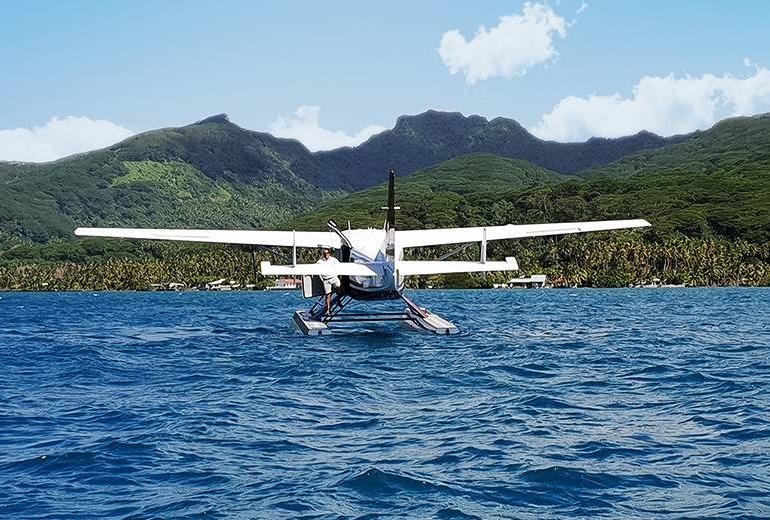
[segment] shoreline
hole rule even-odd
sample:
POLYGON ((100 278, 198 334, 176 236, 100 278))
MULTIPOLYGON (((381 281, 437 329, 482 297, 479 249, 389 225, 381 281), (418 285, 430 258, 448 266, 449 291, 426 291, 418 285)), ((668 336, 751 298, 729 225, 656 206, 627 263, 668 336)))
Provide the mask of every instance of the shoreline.
MULTIPOLYGON (((770 286, 762 285, 751 286, 745 285, 741 286, 735 285, 707 285, 702 286, 642 287, 573 287, 529 288, 487 288, 471 287, 459 288, 455 287, 447 288, 407 288, 406 292, 419 291, 485 291, 505 293, 510 292, 531 292, 577 290, 631 290, 635 291, 664 290, 740 289, 770 289, 770 286)), ((180 290, 176 291, 168 290, 163 291, 151 290, 118 289, 46 290, 34 290, 22 289, 16 290, 0 289, 0 297, 4 294, 67 294, 106 293, 135 293, 148 294, 152 293, 165 294, 181 293, 214 294, 268 293, 278 294, 293 293, 302 293, 299 289, 283 290, 267 290, 263 289, 218 291, 202 290, 180 290)))

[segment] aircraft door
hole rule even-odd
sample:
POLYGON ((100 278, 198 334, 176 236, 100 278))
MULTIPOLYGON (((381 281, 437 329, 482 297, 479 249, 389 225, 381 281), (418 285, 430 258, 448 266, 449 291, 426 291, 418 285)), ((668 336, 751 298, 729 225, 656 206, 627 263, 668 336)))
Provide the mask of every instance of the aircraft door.
POLYGON ((319 276, 305 275, 302 278, 302 289, 304 298, 314 298, 325 294, 322 280, 319 276))

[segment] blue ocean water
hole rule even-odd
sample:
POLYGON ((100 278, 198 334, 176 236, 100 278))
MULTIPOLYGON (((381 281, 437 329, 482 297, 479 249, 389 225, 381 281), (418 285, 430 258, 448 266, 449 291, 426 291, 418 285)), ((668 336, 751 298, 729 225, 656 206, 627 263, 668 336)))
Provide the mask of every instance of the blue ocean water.
POLYGON ((290 313, 306 304, 298 293, 140 293, 0 294, 0 518, 362 518, 395 517, 452 519, 602 517, 621 518, 770 518, 770 289, 630 289, 626 290, 416 291, 410 295, 419 303, 455 322, 464 332, 454 337, 437 337, 383 323, 326 337, 305 337, 290 329, 290 313))

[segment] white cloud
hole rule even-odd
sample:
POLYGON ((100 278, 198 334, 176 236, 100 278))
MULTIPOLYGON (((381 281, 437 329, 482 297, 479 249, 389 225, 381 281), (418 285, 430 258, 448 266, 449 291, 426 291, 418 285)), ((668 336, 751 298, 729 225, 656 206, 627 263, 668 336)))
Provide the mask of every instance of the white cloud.
POLYGON ((467 84, 473 84, 480 80, 501 76, 510 79, 516 76, 522 76, 533 66, 547 62, 558 56, 553 45, 554 35, 565 37, 568 24, 564 19, 556 15, 550 7, 540 4, 525 3, 522 15, 501 16, 499 25, 488 30, 484 26, 480 26, 472 40, 467 41, 458 30, 452 30, 443 34, 438 52, 451 74, 463 73, 467 84))
POLYGON ((590 5, 586 2, 583 2, 576 12, 577 13, 574 13, 578 15, 584 12, 589 6, 590 5))
POLYGON ((77 153, 84 152, 105 147, 120 141, 136 133, 106 120, 94 120, 87 117, 68 116, 62 119, 54 117, 43 126, 5 130, 0 130, 0 160, 13 161, 41 162, 54 160, 77 153))
POLYGON ((320 107, 304 105, 298 108, 293 115, 286 117, 279 117, 269 125, 269 132, 277 137, 298 139, 311 151, 329 150, 346 146, 355 146, 362 143, 372 136, 386 130, 384 126, 374 125, 369 125, 352 136, 348 135, 341 131, 331 131, 320 127, 319 122, 320 107))
POLYGON ((585 98, 570 96, 563 99, 529 131, 541 138, 560 141, 580 141, 593 136, 614 137, 633 134, 645 129, 661 135, 670 135, 708 128, 724 117, 749 115, 770 109, 770 70, 752 64, 754 68, 753 73, 742 79, 730 75, 716 76, 708 73, 700 77, 686 76, 678 79, 672 75, 662 77, 644 76, 633 88, 631 96, 624 98, 618 93, 607 95, 592 95, 585 98))

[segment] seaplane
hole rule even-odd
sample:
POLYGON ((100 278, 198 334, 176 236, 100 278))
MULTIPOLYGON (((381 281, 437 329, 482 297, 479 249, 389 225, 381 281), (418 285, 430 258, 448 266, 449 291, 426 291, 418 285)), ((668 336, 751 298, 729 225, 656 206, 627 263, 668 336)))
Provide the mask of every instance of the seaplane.
POLYGON ((341 230, 333 220, 328 221, 328 231, 212 230, 189 229, 105 228, 78 227, 74 232, 78 236, 180 241, 292 248, 291 264, 275 265, 268 261, 261 261, 260 269, 263 276, 289 276, 301 279, 304 298, 318 298, 309 310, 297 310, 293 316, 294 325, 305 335, 324 335, 332 332, 330 325, 337 323, 371 321, 400 321, 418 330, 444 335, 455 334, 460 331, 454 324, 418 305, 404 294, 405 279, 410 276, 457 273, 480 273, 518 271, 518 263, 513 255, 500 260, 487 259, 487 246, 490 241, 645 227, 651 225, 644 219, 535 224, 433 229, 401 230, 396 228, 395 174, 391 168, 388 178, 388 197, 383 228, 341 230), (460 244, 457 249, 435 260, 406 260, 403 255, 406 249, 460 244), (351 312, 349 306, 352 301, 393 300, 405 304, 405 308, 384 312, 351 312), (297 263, 297 248, 327 249, 336 251, 337 262, 297 263), (478 261, 445 260, 452 255, 478 242, 480 253, 478 261), (320 278, 338 277, 340 287, 328 296, 320 278))

